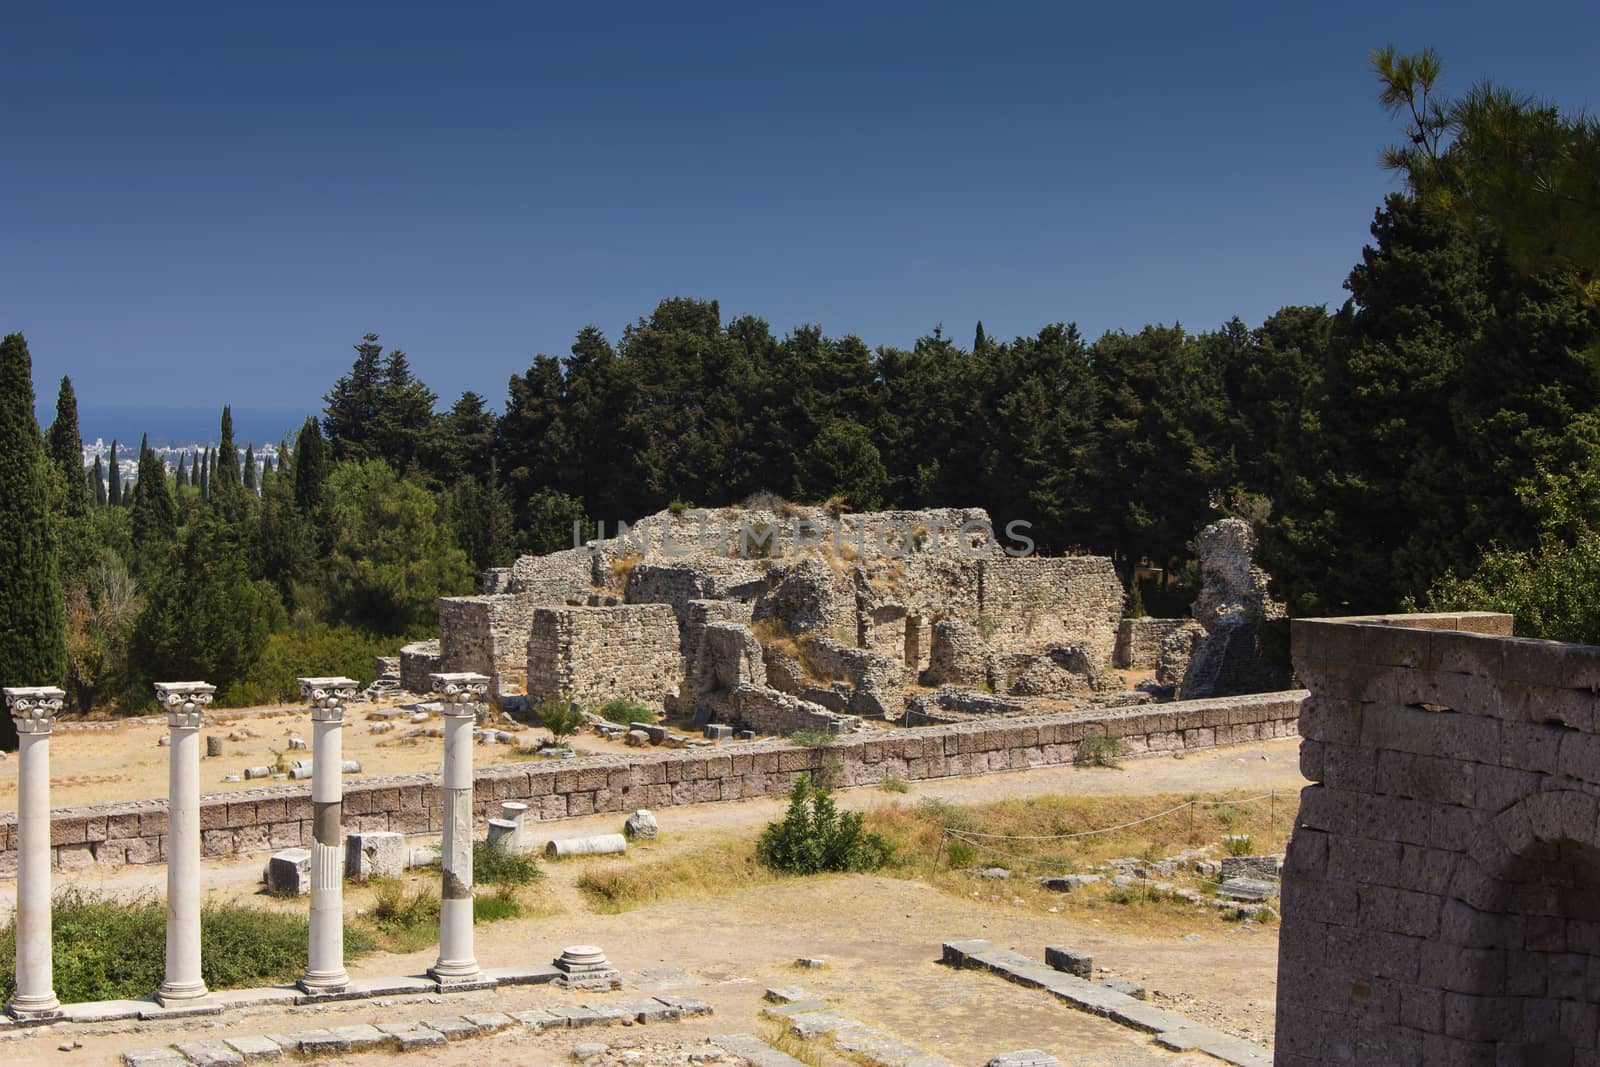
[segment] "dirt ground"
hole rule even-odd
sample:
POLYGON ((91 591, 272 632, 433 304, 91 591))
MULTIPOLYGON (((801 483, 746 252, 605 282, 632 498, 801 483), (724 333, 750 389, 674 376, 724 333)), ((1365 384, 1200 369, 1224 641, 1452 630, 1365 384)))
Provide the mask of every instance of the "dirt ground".
MULTIPOLYGON (((963 896, 915 878, 853 875, 799 879, 729 892, 664 900, 618 914, 598 914, 575 884, 588 863, 646 863, 692 849, 715 832, 753 831, 782 812, 782 800, 663 809, 661 842, 634 848, 626 859, 547 864, 535 909, 541 916, 478 927, 478 956, 484 967, 545 962, 569 944, 597 943, 624 970, 682 967, 698 985, 689 991, 717 1007, 714 1018, 631 1030, 579 1031, 535 1036, 513 1031, 407 1057, 405 1062, 463 1067, 489 1057, 516 1064, 564 1063, 574 1044, 630 1037, 694 1043, 706 1034, 764 1030, 757 1013, 767 986, 801 984, 856 1017, 960 1063, 982 1063, 999 1050, 1042 1047, 1077 1067, 1216 1063, 1205 1056, 1164 1053, 1145 1036, 981 973, 951 970, 936 963, 943 940, 982 937, 1040 958, 1047 943, 1092 951, 1098 966, 1146 985, 1155 1001, 1260 1041, 1271 1035, 1277 950, 1277 926, 1229 923, 1204 915, 1169 923, 1130 917, 1054 914, 992 894, 963 896), (798 970, 792 962, 801 955, 831 958, 823 970, 798 970)), ((913 785, 905 797, 864 788, 839 793, 840 806, 857 809, 934 797, 962 804, 1057 793, 1106 796, 1301 788, 1293 740, 1128 762, 1118 769, 1065 767, 913 785)), ((367 1002, 333 1009, 298 1009, 144 1027, 140 1033, 71 1034, 83 1047, 62 1053, 63 1030, 0 1041, 0 1060, 9 1064, 111 1064, 119 1051, 190 1039, 571 1003, 570 995, 539 986, 414 1003, 367 1002)), ((73 871, 68 885, 121 895, 160 891, 162 868, 73 871)), ((221 897, 257 896, 261 856, 207 865, 207 891, 221 897)), ((373 954, 350 966, 356 977, 419 973, 433 961, 427 951, 404 956, 373 954)), ((615 830, 615 814, 536 826, 536 838, 615 830)), ((341 1058, 356 1066, 393 1059, 386 1053, 341 1058)), ((0 882, 0 908, 11 907, 14 884, 0 882)), ((363 906, 362 890, 350 892, 347 907, 363 906)))

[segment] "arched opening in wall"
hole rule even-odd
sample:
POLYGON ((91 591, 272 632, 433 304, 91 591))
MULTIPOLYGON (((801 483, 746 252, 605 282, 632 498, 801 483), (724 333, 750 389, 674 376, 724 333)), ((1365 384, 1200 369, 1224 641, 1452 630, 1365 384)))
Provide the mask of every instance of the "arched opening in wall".
POLYGON ((1471 941, 1479 944, 1462 951, 1455 980, 1450 979, 1451 961, 1442 961, 1446 1030, 1475 1041, 1496 1043, 1497 1064, 1521 1067, 1554 1067, 1600 1060, 1600 922, 1600 848, 1564 839, 1535 841, 1505 864, 1486 897, 1487 911, 1480 910, 1471 941))

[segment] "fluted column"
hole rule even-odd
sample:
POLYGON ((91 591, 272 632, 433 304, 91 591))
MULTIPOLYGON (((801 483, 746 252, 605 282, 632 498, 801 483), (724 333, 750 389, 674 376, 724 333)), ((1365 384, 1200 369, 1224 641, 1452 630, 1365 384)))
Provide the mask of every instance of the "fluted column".
POLYGON ((15 933, 15 993, 5 1009, 18 1019, 49 1018, 59 1013, 59 1003, 53 988, 49 742, 55 715, 59 712, 65 693, 53 687, 15 687, 3 691, 19 737, 17 823, 17 895, 15 933))
POLYGON ((205 706, 211 703, 216 688, 203 682, 155 683, 157 698, 166 710, 170 735, 169 758, 169 810, 167 844, 167 905, 165 978, 156 996, 162 1005, 195 1001, 208 995, 201 968, 201 906, 200 873, 201 844, 199 789, 199 730, 203 721, 205 706))
POLYGON ((445 719, 445 755, 442 778, 444 816, 442 850, 442 878, 439 958, 428 974, 442 983, 472 980, 479 972, 473 937, 472 851, 473 847, 473 729, 490 680, 484 675, 471 673, 430 674, 434 690, 441 695, 445 719))
POLYGON ((313 725, 313 771, 312 780, 313 828, 309 939, 307 971, 298 984, 309 993, 333 993, 344 989, 349 981, 343 962, 343 913, 342 890, 344 872, 342 838, 342 734, 345 705, 354 699, 359 683, 342 678, 299 678, 302 696, 311 704, 313 725))

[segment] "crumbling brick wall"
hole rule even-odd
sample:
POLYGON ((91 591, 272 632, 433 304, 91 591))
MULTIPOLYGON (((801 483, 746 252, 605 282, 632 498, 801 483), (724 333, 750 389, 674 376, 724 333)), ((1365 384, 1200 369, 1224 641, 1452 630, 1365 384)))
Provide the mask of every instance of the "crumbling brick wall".
POLYGON ((1301 717, 1303 773, 1314 783, 1306 788, 1284 865, 1276 1027, 1277 1062, 1292 1067, 1334 1063, 1569 1064, 1599 1062, 1600 879, 1600 649, 1511 638, 1508 615, 1468 614, 1295 621, 1292 637, 1296 672, 1312 690, 1301 717))
POLYGON ((659 708, 678 693, 683 671, 678 623, 671 607, 662 603, 597 607, 536 608, 527 643, 527 691, 530 697, 564 696, 590 705, 616 698, 634 699, 659 708))
POLYGON ((985 559, 981 572, 981 616, 987 642, 997 651, 1035 649, 1050 645, 1081 645, 1099 663, 1110 663, 1123 610, 1124 591, 1109 557, 1022 558, 985 559))

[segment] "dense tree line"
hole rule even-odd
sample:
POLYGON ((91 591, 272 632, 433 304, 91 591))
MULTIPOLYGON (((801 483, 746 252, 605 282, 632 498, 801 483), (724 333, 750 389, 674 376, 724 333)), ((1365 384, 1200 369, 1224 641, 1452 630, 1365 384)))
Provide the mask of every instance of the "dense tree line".
POLYGON ((1384 103, 1405 119, 1404 144, 1387 155, 1408 186, 1380 206, 1342 307, 1284 307, 1255 327, 1234 319, 1202 333, 1167 324, 1087 339, 1069 322, 1003 341, 977 325, 967 346, 937 328, 906 350, 803 325, 781 335, 754 315, 725 320, 716 301, 669 298, 610 340, 592 325, 579 331, 566 357, 540 355, 511 379, 500 411, 471 391, 444 408, 401 353, 364 336, 351 366, 273 463, 258 464, 252 441, 241 454, 225 407, 217 445, 170 470, 141 443, 138 478, 125 486, 116 461, 84 471, 71 381, 62 380, 54 423, 42 434, 33 420, 27 346, 18 334, 0 343, 0 577, 0 675, 7 684, 65 681, 78 706, 144 703, 154 678, 207 677, 236 702, 286 696, 297 672, 370 674, 370 655, 432 628, 436 597, 470 590, 473 572, 572 544, 573 533, 676 505, 723 506, 762 491, 854 509, 978 504, 999 520, 1027 519, 1042 551, 1110 554, 1127 577, 1145 559, 1179 580, 1139 590, 1151 611, 1181 612, 1187 547, 1200 526, 1227 512, 1252 520, 1279 590, 1296 614, 1388 611, 1407 604, 1512 608, 1527 632, 1600 639, 1600 343, 1600 172, 1596 123, 1487 88, 1452 103, 1439 100, 1435 57, 1376 53, 1384 103))

